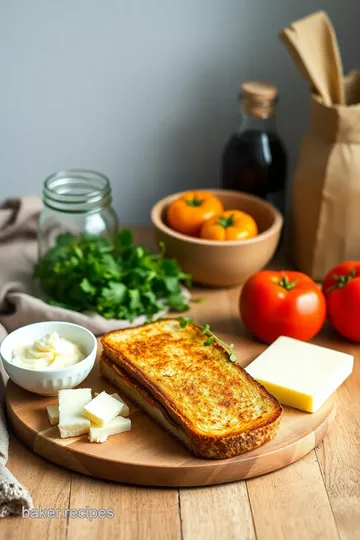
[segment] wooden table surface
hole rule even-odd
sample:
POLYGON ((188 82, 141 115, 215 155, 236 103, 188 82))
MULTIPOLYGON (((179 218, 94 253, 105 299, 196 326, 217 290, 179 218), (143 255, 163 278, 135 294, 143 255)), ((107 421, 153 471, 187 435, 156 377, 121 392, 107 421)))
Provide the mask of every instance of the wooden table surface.
MULTIPOLYGON (((213 540, 308 540, 335 539, 358 540, 360 536, 360 345, 350 344, 328 329, 316 338, 314 342, 353 354, 355 358, 354 372, 338 392, 337 417, 330 433, 317 448, 301 460, 281 470, 253 479, 213 487, 180 489, 141 488, 107 482, 75 473, 54 465, 31 452, 12 435, 10 446, 9 470, 31 491, 35 508, 58 509, 62 512, 66 508, 113 509, 115 517, 102 519, 60 518, 28 518, 12 517, 0 521, 0 537, 5 538, 24 537, 28 540, 41 538, 77 540, 90 540, 102 537, 117 540, 213 540)), ((193 295, 205 298, 204 302, 192 305, 191 316, 202 322, 208 322, 216 331, 241 333, 245 332, 238 315, 238 303, 239 289, 223 290, 195 289, 193 295)), ((139 230, 136 237, 144 242, 150 237, 148 231, 139 230)))

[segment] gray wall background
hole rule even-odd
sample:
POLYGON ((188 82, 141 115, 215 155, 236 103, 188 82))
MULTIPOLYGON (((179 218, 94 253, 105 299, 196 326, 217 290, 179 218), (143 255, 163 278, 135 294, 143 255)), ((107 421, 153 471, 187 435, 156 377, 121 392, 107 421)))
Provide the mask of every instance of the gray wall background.
POLYGON ((325 0, 321 2, 304 0, 0 0, 0 199, 16 195, 35 193, 40 194, 43 180, 50 173, 63 168, 90 168, 105 172, 112 181, 115 205, 122 223, 148 223, 150 206, 168 193, 194 187, 213 187, 217 185, 220 154, 226 139, 237 124, 237 95, 241 81, 254 78, 273 81, 279 86, 280 98, 278 128, 288 148, 292 168, 296 157, 299 142, 308 122, 308 90, 277 37, 278 31, 293 20, 320 9, 327 10, 336 28, 346 71, 360 65, 359 44, 359 22, 360 9, 358 0, 325 0))

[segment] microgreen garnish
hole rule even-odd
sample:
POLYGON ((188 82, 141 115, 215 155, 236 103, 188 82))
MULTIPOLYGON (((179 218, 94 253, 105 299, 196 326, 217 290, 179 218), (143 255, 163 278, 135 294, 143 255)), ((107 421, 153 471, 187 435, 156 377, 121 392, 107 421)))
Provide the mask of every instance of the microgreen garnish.
POLYGON ((209 324, 201 325, 195 322, 189 317, 179 317, 179 324, 181 329, 185 328, 189 324, 195 326, 201 330, 201 335, 207 336, 203 343, 204 346, 209 346, 215 341, 226 350, 229 355, 229 359, 232 363, 236 361, 236 355, 234 351, 234 344, 228 345, 218 337, 212 332, 209 324))

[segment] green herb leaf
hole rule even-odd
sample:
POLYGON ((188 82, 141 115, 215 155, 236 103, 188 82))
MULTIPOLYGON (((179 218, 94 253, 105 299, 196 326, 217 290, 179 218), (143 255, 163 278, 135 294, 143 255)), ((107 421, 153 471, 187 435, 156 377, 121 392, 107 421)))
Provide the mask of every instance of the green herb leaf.
POLYGON ((83 292, 87 293, 90 295, 94 295, 96 292, 96 287, 93 286, 87 278, 83 278, 80 284, 80 288, 81 288, 83 292))
POLYGON ((180 328, 184 328, 190 323, 195 326, 201 330, 201 335, 206 335, 210 336, 204 340, 203 345, 208 347, 216 341, 219 345, 225 349, 229 356, 229 360, 232 362, 236 362, 236 355, 234 351, 234 344, 228 345, 218 337, 212 332, 209 324, 202 325, 195 322, 189 317, 181 317, 178 319, 180 328))
POLYGON ((179 320, 180 327, 183 329, 184 328, 191 322, 192 322, 192 319, 188 317, 180 317, 179 320))
POLYGON ((117 242, 123 247, 130 247, 132 244, 133 238, 133 234, 131 230, 129 229, 122 229, 117 235, 117 242))
POLYGON ((166 288, 169 293, 174 293, 178 292, 179 286, 179 284, 177 276, 168 276, 164 278, 164 283, 166 288))
POLYGON ((131 311, 135 313, 142 307, 140 297, 140 293, 138 289, 133 289, 129 290, 130 303, 130 307, 131 311))
POLYGON ((108 302, 115 304, 119 304, 123 303, 126 295, 127 289, 126 285, 123 283, 113 282, 109 282, 108 287, 102 289, 102 293, 101 294, 104 299, 108 302))
POLYGON ((113 243, 104 237, 84 234, 77 236, 70 234, 59 235, 54 246, 39 260, 34 269, 34 276, 38 278, 41 289, 48 297, 52 304, 78 311, 96 311, 106 318, 133 319, 140 315, 146 315, 148 321, 165 306, 176 311, 184 311, 189 308, 180 285, 191 283, 191 276, 183 272, 175 260, 164 258, 164 246, 160 246, 162 252, 153 254, 143 246, 134 246, 131 229, 124 229, 115 236, 113 243))
POLYGON ((75 241, 76 239, 76 237, 75 236, 71 234, 66 233, 59 235, 56 239, 56 246, 66 246, 75 241))
POLYGON ((210 331, 210 327, 209 324, 205 324, 202 328, 202 332, 201 332, 203 335, 209 332, 210 331))

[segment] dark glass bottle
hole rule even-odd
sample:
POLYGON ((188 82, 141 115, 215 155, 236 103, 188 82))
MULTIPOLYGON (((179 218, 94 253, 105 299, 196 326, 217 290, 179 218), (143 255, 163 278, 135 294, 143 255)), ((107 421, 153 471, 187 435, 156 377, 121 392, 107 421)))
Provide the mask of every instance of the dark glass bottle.
POLYGON ((287 158, 284 146, 276 131, 275 115, 276 111, 277 91, 275 86, 263 83, 247 82, 242 85, 242 91, 240 95, 242 114, 242 120, 239 130, 232 135, 225 146, 222 158, 221 177, 222 188, 241 191, 256 195, 272 202, 283 214, 285 205, 285 190, 287 166, 287 158))

